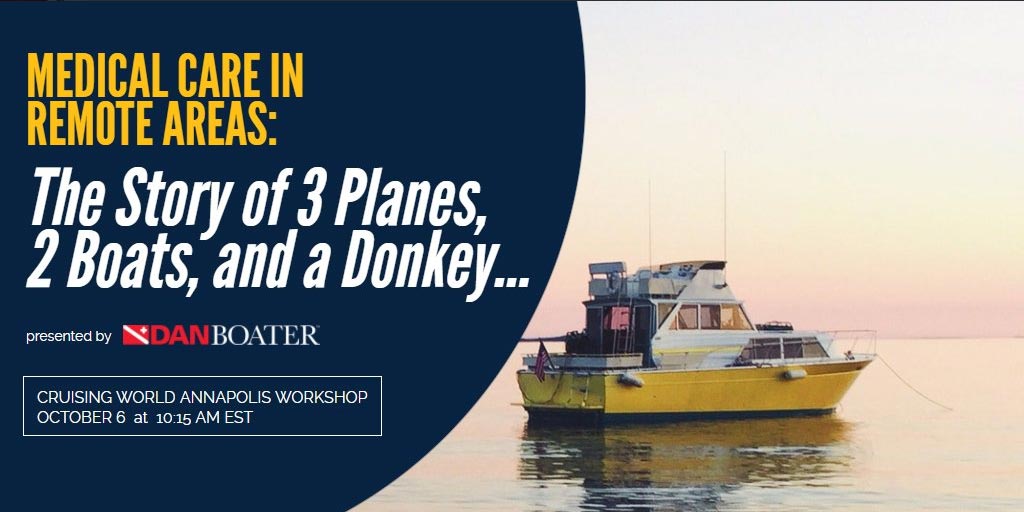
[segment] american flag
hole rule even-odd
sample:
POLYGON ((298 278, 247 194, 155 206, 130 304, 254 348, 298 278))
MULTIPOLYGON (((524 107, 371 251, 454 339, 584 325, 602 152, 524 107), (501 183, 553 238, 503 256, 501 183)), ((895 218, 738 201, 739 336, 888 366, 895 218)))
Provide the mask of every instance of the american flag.
POLYGON ((536 359, 534 372, 538 380, 541 382, 545 382, 545 369, 551 362, 551 358, 543 342, 540 342, 540 344, 536 359))

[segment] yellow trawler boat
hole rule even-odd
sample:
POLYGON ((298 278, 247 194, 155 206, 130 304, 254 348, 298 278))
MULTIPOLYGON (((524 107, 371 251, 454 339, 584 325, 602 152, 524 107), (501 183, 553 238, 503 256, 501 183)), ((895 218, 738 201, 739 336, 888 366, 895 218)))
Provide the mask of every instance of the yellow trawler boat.
POLYGON ((539 354, 524 356, 525 369, 518 371, 517 379, 530 420, 604 421, 650 419, 689 419, 831 414, 859 374, 875 357, 871 354, 837 353, 832 333, 794 330, 790 324, 776 322, 754 326, 726 282, 724 261, 688 261, 659 265, 628 275, 622 262, 591 264, 585 330, 542 340, 539 354), (543 341, 565 341, 565 353, 547 354, 543 341))

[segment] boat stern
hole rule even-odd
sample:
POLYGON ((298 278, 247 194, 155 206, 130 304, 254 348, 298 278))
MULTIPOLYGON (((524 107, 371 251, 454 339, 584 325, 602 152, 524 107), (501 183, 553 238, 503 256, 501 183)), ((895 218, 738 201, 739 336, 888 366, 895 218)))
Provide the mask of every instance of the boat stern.
POLYGON ((584 418, 592 418, 597 421, 604 411, 605 397, 605 375, 598 374, 557 370, 546 373, 542 381, 532 370, 522 370, 517 373, 517 379, 523 400, 522 405, 529 415, 531 420, 563 420, 577 422, 584 418))

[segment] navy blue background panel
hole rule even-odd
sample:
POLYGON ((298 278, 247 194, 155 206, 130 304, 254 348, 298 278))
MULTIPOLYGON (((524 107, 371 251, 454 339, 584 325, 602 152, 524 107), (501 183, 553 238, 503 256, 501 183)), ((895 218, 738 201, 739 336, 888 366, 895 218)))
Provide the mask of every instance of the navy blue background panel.
MULTIPOLYGON (((85 506, 116 510, 163 509, 345 509, 358 503, 404 472, 447 434, 479 397, 513 349, 539 301, 560 248, 575 192, 583 137, 585 94, 584 61, 578 13, 575 4, 272 3, 66 4, 0 5, 0 117, 3 128, 4 292, 9 308, 2 362, 3 434, 9 491, 28 507, 51 510, 85 506), (218 147, 31 147, 26 144, 26 54, 46 52, 162 52, 166 86, 173 89, 173 65, 181 52, 303 52, 304 98, 263 98, 278 117, 267 126, 278 145, 218 147), (258 375, 383 376, 383 437, 22 437, 21 396, 23 375, 258 375), (351 209, 346 226, 331 225, 345 167, 383 167, 384 180, 481 182, 474 203, 488 221, 480 236, 451 224, 444 228, 445 243, 502 243, 491 277, 528 277, 528 288, 489 288, 472 304, 464 300, 473 288, 340 288, 342 262, 362 208, 351 209), (73 166, 76 180, 105 180, 108 196, 98 230, 104 242, 152 242, 167 232, 171 243, 191 242, 197 253, 188 260, 190 274, 204 280, 191 299, 180 289, 62 288, 77 226, 59 228, 62 243, 48 272, 53 289, 26 289, 25 283, 43 253, 32 246, 42 227, 30 224, 38 182, 32 175, 36 166, 73 166), (306 204, 300 177, 313 166, 328 169, 323 218, 314 226, 301 229, 287 289, 214 289, 210 282, 223 243, 282 242, 297 222, 288 214, 278 226, 243 227, 238 210, 247 184, 255 180, 272 181, 283 167, 296 169, 281 212, 292 212, 306 204), (164 180, 237 181, 230 209, 214 239, 199 242, 199 227, 119 227, 114 222, 114 209, 125 206, 120 179, 133 165, 164 172, 164 180), (319 346, 131 347, 119 343, 123 324, 317 324, 319 346), (111 344, 24 344, 26 331, 101 330, 115 333, 111 344), (319 241, 331 243, 334 252, 326 289, 301 287, 306 252, 319 241)), ((379 242, 429 243, 431 227, 372 228, 379 242)))

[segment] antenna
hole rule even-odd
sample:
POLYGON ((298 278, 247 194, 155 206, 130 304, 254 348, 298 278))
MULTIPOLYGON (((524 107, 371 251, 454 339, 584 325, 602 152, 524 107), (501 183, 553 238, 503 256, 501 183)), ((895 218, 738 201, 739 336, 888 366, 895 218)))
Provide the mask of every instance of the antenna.
POLYGON ((648 251, 649 267, 653 272, 653 241, 652 204, 652 179, 649 173, 648 180, 648 226, 649 230, 648 237, 648 251))
MULTIPOLYGON (((722 177, 723 181, 723 260, 727 261, 728 258, 727 253, 727 205, 727 151, 723 149, 723 173, 722 177)), ((723 269, 723 276, 725 272, 723 269)))

